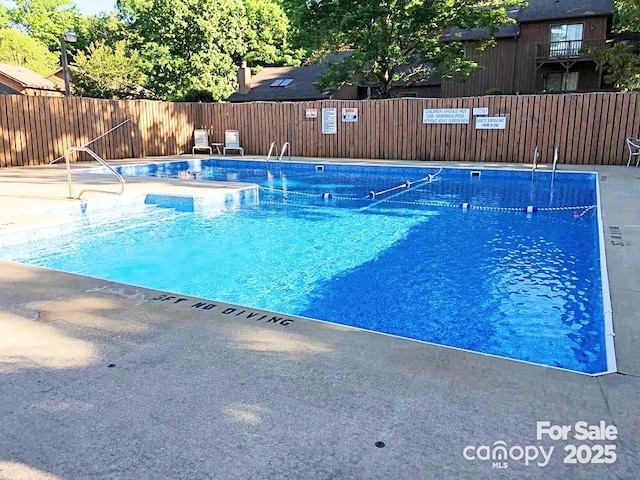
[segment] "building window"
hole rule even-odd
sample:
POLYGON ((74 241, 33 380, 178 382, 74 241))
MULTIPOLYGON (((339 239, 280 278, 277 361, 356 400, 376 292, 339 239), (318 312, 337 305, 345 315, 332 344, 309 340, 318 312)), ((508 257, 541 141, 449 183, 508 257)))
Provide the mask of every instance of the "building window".
POLYGON ((550 92, 555 92, 576 91, 578 88, 579 76, 579 72, 554 72, 552 73, 548 73, 545 78, 545 91, 550 92))
POLYGON ((556 57, 575 56, 579 55, 582 48, 583 32, 583 24, 566 24, 564 25, 556 25, 551 27, 550 38, 550 57, 556 57))

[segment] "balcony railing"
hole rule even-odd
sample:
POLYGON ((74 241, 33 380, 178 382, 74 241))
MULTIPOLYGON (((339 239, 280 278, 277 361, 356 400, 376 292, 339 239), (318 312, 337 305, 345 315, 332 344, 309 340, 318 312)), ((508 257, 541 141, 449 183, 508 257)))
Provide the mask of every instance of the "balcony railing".
POLYGON ((536 60, 554 60, 577 59, 589 59, 589 49, 593 47, 605 47, 605 40, 567 40, 565 41, 558 41, 540 44, 536 44, 536 60))

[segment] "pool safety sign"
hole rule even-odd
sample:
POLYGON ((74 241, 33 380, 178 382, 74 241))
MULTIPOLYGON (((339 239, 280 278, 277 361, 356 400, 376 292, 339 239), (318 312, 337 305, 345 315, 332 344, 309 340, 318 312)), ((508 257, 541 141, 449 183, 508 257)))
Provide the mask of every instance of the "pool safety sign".
POLYGON ((357 122, 358 120, 358 109, 356 108, 342 108, 342 122, 357 122))
POLYGON ((423 124, 468 124, 470 121, 470 109, 466 108, 445 108, 443 109, 423 109, 423 124))
POLYGON ((489 115, 489 111, 488 107, 474 107, 473 110, 473 115, 476 116, 487 116, 489 115))
POLYGON ((306 108, 305 111, 305 118, 308 119, 314 119, 318 117, 318 109, 316 108, 306 108))
POLYGON ((337 108, 322 108, 322 134, 337 134, 337 108))
POLYGON ((475 126, 476 129, 487 129, 502 130, 506 129, 506 117, 476 117, 476 121, 475 126))

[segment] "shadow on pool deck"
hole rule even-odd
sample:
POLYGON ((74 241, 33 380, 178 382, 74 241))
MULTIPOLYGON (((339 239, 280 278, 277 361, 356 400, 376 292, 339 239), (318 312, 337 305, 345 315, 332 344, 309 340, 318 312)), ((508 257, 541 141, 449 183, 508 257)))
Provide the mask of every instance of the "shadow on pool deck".
MULTIPOLYGON (((248 317, 249 310, 219 303, 208 309, 192 306, 208 302, 84 277, 0 261, 0 419, 0 478, 110 479, 299 478, 444 478, 449 479, 514 478, 636 478, 640 445, 640 370, 638 300, 640 263, 638 215, 639 181, 632 169, 602 167, 601 189, 619 369, 621 373, 592 377, 470 353, 293 317, 265 323, 273 314, 248 317), (536 421, 574 426, 577 421, 618 426, 618 439, 591 443, 616 445, 615 464, 564 465, 565 445, 586 442, 537 439, 536 421), (508 459, 508 469, 492 468, 492 461, 464 459, 463 448, 490 445, 503 440, 508 447, 555 447, 548 466, 538 466, 542 455, 526 466, 523 460, 508 459), (623 244, 610 237, 609 226, 620 227, 623 244)), ((8 215, 8 196, 0 196, 0 224, 28 222, 15 211, 8 215)), ((65 190, 64 176, 49 187, 65 190)), ((8 177, 0 169, 0 183, 8 177)))

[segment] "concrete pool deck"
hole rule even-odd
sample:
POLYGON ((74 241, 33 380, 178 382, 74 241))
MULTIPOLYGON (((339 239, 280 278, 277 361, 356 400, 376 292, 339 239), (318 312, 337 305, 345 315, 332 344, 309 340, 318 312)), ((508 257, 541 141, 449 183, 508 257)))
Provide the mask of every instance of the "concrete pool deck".
MULTIPOLYGON (((640 168, 568 166, 564 169, 598 171, 619 373, 594 377, 430 345, 329 324, 0 261, 0 479, 236 479, 352 479, 480 479, 489 478, 566 479, 637 479, 640 447, 640 168), (615 445, 616 461, 608 464, 564 464, 567 445, 615 445), (588 441, 574 439, 577 421, 617 427, 616 439, 588 441), (568 440, 537 439, 537 422, 572 426, 568 440), (502 441, 514 455, 505 462, 477 459, 502 441), (526 465, 517 448, 538 456, 526 465), (546 467, 540 448, 554 449, 546 467)), ((0 169, 0 234, 55 221, 38 208, 78 203, 68 199, 64 166, 0 169)), ((191 195, 206 189, 234 190, 235 186, 163 179, 127 179, 126 193, 152 192, 191 195)), ((111 177, 82 175, 81 171, 96 164, 74 164, 74 192, 93 187, 117 192, 118 187, 111 177)), ((92 200, 109 194, 91 193, 92 200)))

